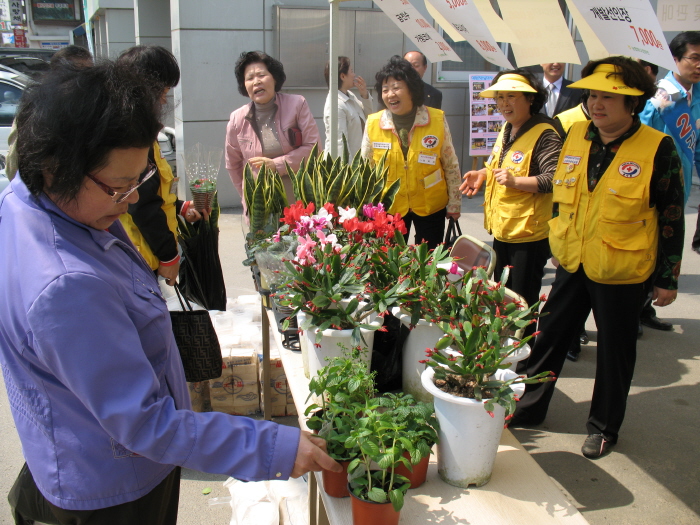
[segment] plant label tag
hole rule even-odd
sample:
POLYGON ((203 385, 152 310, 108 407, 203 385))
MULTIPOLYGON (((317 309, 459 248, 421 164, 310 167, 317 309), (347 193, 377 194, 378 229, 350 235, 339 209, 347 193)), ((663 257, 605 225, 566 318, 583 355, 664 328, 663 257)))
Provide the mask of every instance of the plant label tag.
POLYGON ((432 165, 436 165, 437 155, 423 154, 419 154, 418 161, 421 164, 432 165))

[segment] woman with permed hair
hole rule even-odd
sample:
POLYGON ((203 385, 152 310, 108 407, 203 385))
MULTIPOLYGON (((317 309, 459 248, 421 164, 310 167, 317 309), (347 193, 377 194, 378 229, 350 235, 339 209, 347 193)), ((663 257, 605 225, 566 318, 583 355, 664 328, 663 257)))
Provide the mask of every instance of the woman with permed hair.
POLYGON ((415 243, 426 242, 431 250, 443 241, 446 218, 459 219, 461 210, 460 171, 448 124, 443 111, 425 106, 422 79, 409 62, 395 55, 376 75, 375 90, 381 94, 381 104, 385 109, 368 117, 362 144, 362 156, 377 163, 386 155, 386 165, 388 169, 388 184, 400 179, 400 187, 389 213, 403 216, 408 232, 404 235, 408 241, 411 226, 415 224, 415 243))
MULTIPOLYGON (((553 179, 553 199, 559 208, 559 215, 550 222, 549 240, 553 254, 560 262, 552 289, 539 321, 539 333, 524 371, 529 376, 547 370, 559 377, 572 341, 579 336, 581 326, 592 308, 598 330, 595 380, 582 454, 589 459, 597 459, 609 453, 618 440, 635 366, 639 317, 648 289, 653 288, 654 306, 667 306, 676 299, 684 236, 684 197, 681 163, 672 138, 641 123, 638 113, 655 91, 654 83, 636 60, 618 56, 590 62, 582 69, 582 78, 568 87, 588 90, 587 106, 591 120, 573 123, 562 149, 553 179)), ((527 386, 511 421, 510 426, 538 425, 544 421, 556 386, 556 381, 527 386)))
POLYGON ((251 101, 233 112, 227 126, 225 150, 226 167, 233 183, 240 194, 245 213, 246 209, 243 191, 243 169, 248 162, 256 173, 263 164, 281 175, 289 202, 293 201, 293 191, 291 181, 287 175, 286 162, 294 171, 298 169, 302 158, 308 158, 314 145, 319 144, 320 137, 317 125, 303 96, 280 93, 286 79, 282 63, 261 51, 242 52, 234 68, 240 94, 249 97, 251 101))
MULTIPOLYGON (((562 142, 552 120, 539 112, 547 100, 547 93, 542 84, 531 72, 522 69, 499 72, 489 88, 480 93, 481 98, 493 98, 506 123, 502 128, 492 152, 483 169, 466 173, 461 188, 468 197, 475 195, 485 180, 484 227, 494 237, 493 246, 496 256, 495 276, 500 276, 506 266, 512 266, 506 286, 524 298, 528 305, 534 305, 539 299, 544 269, 550 254, 548 237, 549 229, 548 222, 552 217, 552 180, 562 142)), ((535 333, 535 324, 526 327, 525 336, 535 333)))

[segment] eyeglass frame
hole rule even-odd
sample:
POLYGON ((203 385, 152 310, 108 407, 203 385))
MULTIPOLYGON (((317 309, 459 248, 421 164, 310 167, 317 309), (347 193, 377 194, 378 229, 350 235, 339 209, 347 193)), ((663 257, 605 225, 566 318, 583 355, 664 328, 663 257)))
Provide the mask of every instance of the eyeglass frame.
POLYGON ((115 204, 121 203, 125 200, 144 183, 154 175, 157 171, 157 165, 149 160, 146 170, 139 176, 139 181, 126 192, 119 192, 95 178, 95 177, 87 172, 86 177, 92 181, 102 190, 108 195, 110 196, 115 204))
POLYGON ((689 62, 695 66, 700 66, 700 55, 696 55, 698 56, 682 56, 681 59, 685 59, 689 60, 689 62))

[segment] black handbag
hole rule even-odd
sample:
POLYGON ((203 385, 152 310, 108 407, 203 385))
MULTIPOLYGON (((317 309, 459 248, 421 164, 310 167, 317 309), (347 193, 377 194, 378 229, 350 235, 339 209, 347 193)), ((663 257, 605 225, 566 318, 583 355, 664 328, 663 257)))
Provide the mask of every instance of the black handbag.
POLYGON ((450 249, 458 238, 462 235, 461 228, 457 219, 451 218, 450 217, 444 241, 444 245, 446 249, 450 249))
POLYGON ((186 380, 190 382, 198 382, 221 377, 223 361, 219 342, 209 313, 205 310, 193 310, 189 301, 185 298, 188 309, 185 309, 182 296, 176 284, 175 289, 183 311, 171 311, 170 313, 174 336, 176 341, 183 364, 186 380))

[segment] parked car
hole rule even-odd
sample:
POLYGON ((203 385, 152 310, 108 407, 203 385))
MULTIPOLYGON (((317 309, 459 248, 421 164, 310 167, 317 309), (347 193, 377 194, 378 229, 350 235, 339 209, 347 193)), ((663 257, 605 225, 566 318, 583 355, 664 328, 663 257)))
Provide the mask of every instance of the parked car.
POLYGON ((0 64, 20 73, 27 75, 33 79, 37 79, 50 69, 49 62, 39 57, 19 55, 21 56, 17 56, 11 55, 3 56, 0 49, 0 64))
POLYGON ((32 80, 25 75, 9 70, 3 66, 0 66, 0 154, 6 155, 8 148, 8 138, 21 97, 25 88, 32 80))
POLYGON ((170 127, 165 127, 158 133, 158 142, 161 152, 173 171, 174 176, 177 176, 176 159, 176 149, 175 130, 170 127))
POLYGON ((10 181, 6 176, 5 171, 5 156, 0 154, 0 193, 8 186, 10 181))

